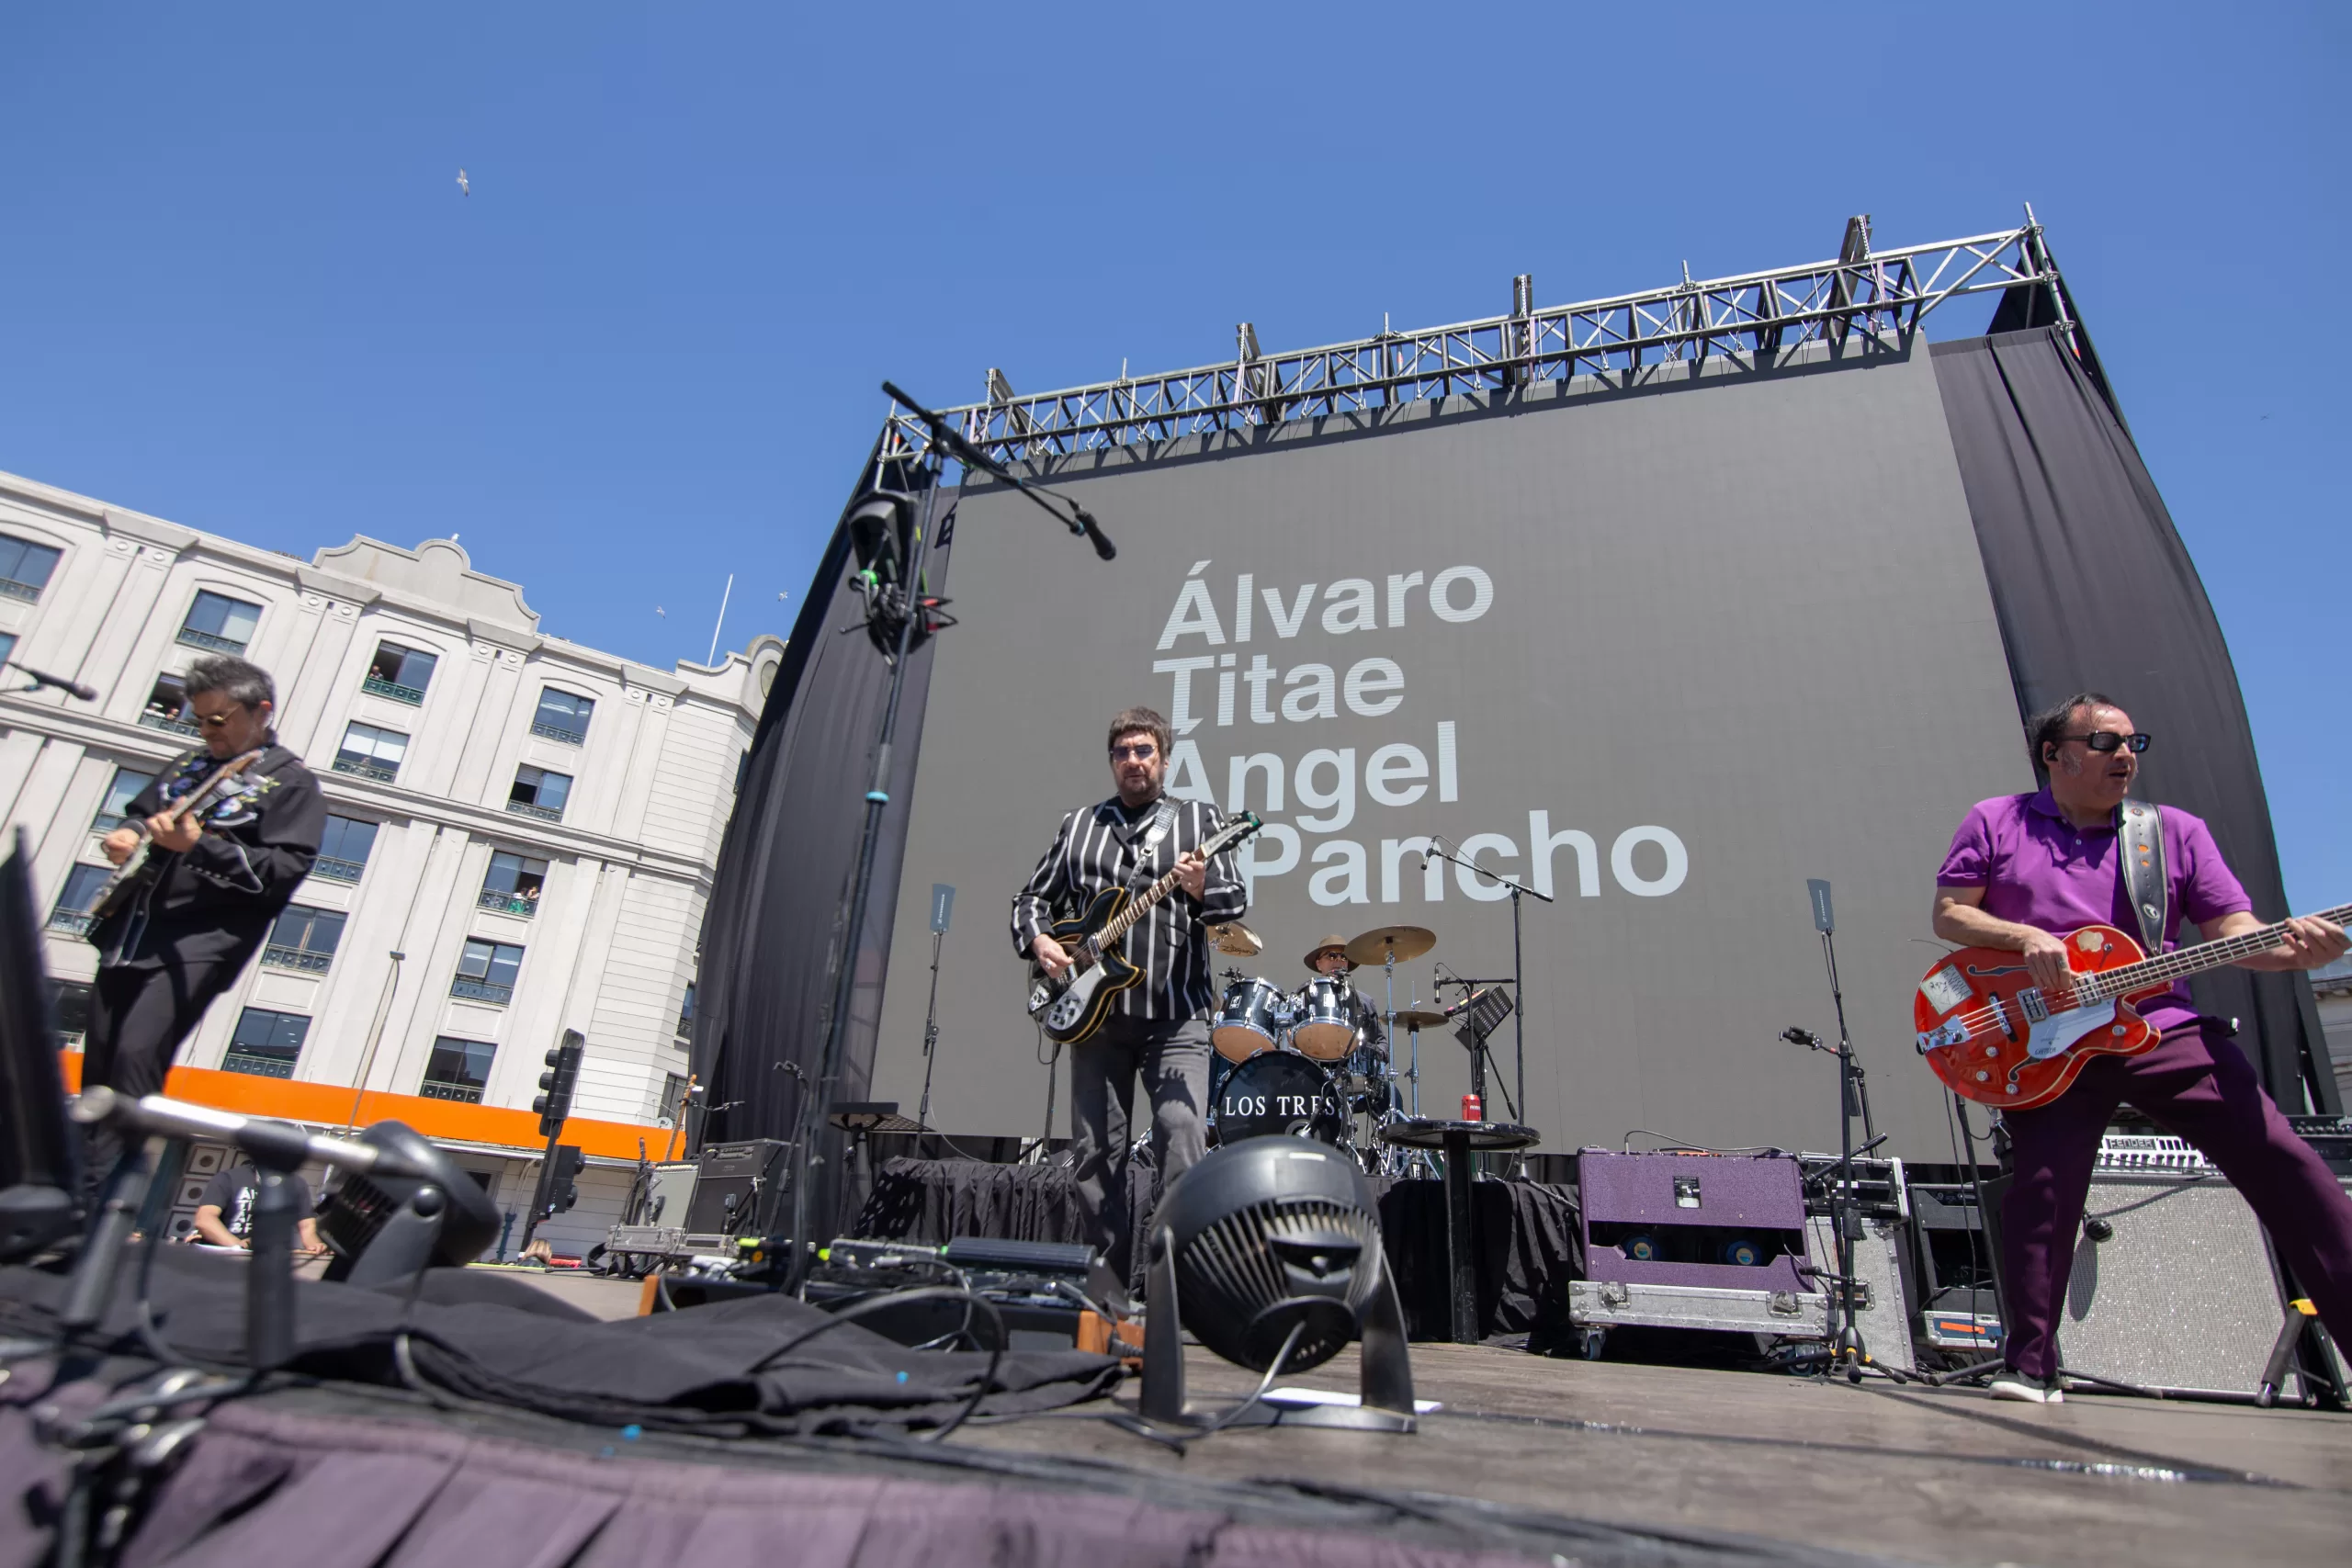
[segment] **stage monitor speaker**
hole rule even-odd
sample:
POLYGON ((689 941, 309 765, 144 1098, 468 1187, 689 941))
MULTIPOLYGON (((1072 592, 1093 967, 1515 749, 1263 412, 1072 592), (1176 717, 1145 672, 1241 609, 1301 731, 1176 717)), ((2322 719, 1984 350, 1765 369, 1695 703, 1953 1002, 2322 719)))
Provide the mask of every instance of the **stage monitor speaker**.
MULTIPOLYGON (((2068 1371, 2169 1393, 2234 1398, 2254 1398, 2284 1319, 2285 1306, 2264 1235, 2250 1208, 2235 1190, 2209 1168, 2194 1174, 2101 1171, 2092 1182, 2059 1326, 2060 1359, 2068 1371)), ((2291 1374, 2282 1397, 2299 1399, 2305 1393, 2300 1375, 2291 1374)))
POLYGON ((698 1162, 665 1162, 650 1167, 646 1211, 637 1223, 645 1226, 664 1226, 673 1229, 684 1229, 700 1171, 698 1162))
MULTIPOLYGON (((1853 1243, 1854 1276, 1861 1287, 1856 1305, 1856 1325, 1872 1359, 1907 1372, 1916 1369, 1910 1313, 1904 1287, 1901 1250, 1905 1227, 1899 1218, 1868 1214, 1860 1217, 1864 1235, 1853 1243)), ((1809 1215, 1805 1225, 1810 1263, 1823 1274, 1834 1275, 1838 1259, 1835 1219, 1828 1215, 1809 1215)), ((1832 1331, 1843 1326, 1842 1305, 1833 1284, 1815 1277, 1813 1287, 1829 1293, 1832 1331)))
POLYGON ((689 1235, 762 1235, 776 1232, 783 1211, 779 1199, 789 1188, 788 1144, 778 1139, 757 1139, 705 1147, 683 1226, 689 1235))

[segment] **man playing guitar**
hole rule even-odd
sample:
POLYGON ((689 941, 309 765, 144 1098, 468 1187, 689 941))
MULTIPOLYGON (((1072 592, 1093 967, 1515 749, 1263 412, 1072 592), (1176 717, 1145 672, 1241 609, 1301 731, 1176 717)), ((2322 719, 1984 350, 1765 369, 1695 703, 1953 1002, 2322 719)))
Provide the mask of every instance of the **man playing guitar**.
MULTIPOLYGON (((2184 985, 2139 1007, 2163 1041, 2140 1055, 2102 1055, 2086 1065, 2072 1087, 2044 1105, 2003 1111, 2015 1172, 2001 1214, 2006 1371, 1991 1385, 1996 1397, 2038 1403, 2061 1402, 2055 1330, 2100 1137, 2118 1104, 2127 1101, 2203 1151, 2245 1197, 2338 1344, 2352 1348, 2352 1203, 2323 1161, 2287 1123, 2221 1021, 2197 1016, 2184 985)), ((1956 944, 2019 953, 2035 983, 2055 995, 2071 975, 2066 946, 2055 934, 2094 923, 2139 930, 2123 878, 2117 820, 2149 739, 2109 698, 2086 691, 2036 715, 2029 723, 2032 760, 2049 782, 2039 793, 1986 799, 1966 814, 1939 873, 1933 925, 1938 937, 1956 944)), ((2169 807, 2160 814, 2166 903, 2161 920, 2167 950, 2177 920, 2192 921, 2208 941, 2262 929, 2202 820, 2169 807)), ((2344 931, 2322 919, 2288 920, 2282 943, 2240 961, 2246 969, 2315 969, 2352 949, 2344 931)))
POLYGON ((1152 1146, 1162 1183, 1171 1180, 1202 1156, 1210 1043, 1205 1014, 1214 1003, 1205 925, 1238 920, 1246 909, 1246 892, 1227 852, 1204 860, 1199 850, 1223 825, 1215 806, 1163 796, 1170 732, 1166 720, 1153 709, 1134 706, 1119 714, 1109 730, 1109 758, 1115 795, 1065 816, 1056 840, 1012 905, 1012 931, 1017 950, 1057 976, 1069 967, 1071 957, 1048 931, 1057 903, 1083 903, 1109 888, 1139 888, 1173 869, 1179 895, 1162 901, 1125 937, 1126 959, 1143 971, 1141 981, 1120 993, 1101 1029, 1070 1047, 1074 1175, 1088 1242, 1099 1248, 1115 1278, 1126 1279, 1128 1238, 1123 1214, 1109 1212, 1105 1201, 1125 1175, 1129 1145, 1129 1107, 1139 1071, 1152 1103, 1152 1146))

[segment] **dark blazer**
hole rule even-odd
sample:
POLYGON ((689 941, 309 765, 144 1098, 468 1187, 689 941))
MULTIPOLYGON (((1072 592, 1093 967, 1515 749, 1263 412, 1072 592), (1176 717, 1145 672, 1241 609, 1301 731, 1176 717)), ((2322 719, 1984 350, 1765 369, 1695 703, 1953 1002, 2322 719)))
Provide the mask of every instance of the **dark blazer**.
MULTIPOLYGON (((273 740, 259 758, 198 813, 204 832, 187 853, 153 852, 160 873, 130 907, 96 925, 88 935, 107 964, 180 965, 230 961, 241 966, 261 942, 316 860, 327 810, 316 780, 297 756, 273 740)), ((128 818, 149 818, 195 790, 220 763, 200 750, 175 762, 138 795, 124 810, 128 818)))

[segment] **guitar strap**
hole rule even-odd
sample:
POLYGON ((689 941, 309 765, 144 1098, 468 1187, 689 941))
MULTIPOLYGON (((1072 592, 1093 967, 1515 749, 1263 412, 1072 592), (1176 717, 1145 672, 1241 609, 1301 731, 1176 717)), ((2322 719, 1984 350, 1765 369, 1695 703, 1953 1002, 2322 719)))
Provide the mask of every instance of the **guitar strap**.
POLYGON ((2150 803, 2128 799, 2118 806, 2116 821, 2122 886, 2137 920, 2143 950, 2152 956, 2164 952, 2167 929, 2168 887, 2159 807, 2150 803))

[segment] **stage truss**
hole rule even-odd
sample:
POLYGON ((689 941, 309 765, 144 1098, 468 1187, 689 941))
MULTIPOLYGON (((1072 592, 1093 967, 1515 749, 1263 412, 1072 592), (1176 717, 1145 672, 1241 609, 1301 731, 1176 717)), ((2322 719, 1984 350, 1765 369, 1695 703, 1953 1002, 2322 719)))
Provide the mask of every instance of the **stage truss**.
MULTIPOLYGON (((2025 288, 2042 290, 2044 317, 2066 333, 2077 355, 2089 354, 2030 207, 2022 226, 2005 231, 1886 251, 1872 248, 1868 215, 1849 219, 1838 259, 1718 279, 1682 282, 1668 288, 1560 307, 1534 308, 1527 277, 1515 280, 1515 311, 1506 316, 1282 354, 1261 354, 1250 324, 1238 328, 1237 358, 1227 363, 1024 396, 1014 393, 1001 370, 989 370, 987 400, 944 410, 969 441, 1001 461, 1046 462, 1107 448, 1134 448, 1136 455, 1185 437, 1333 415, 1363 414, 1464 395, 1495 398, 1540 383, 1587 378, 1629 386, 1671 367, 1743 371, 1770 368, 1801 355, 1906 350, 1928 313, 1953 298, 2025 288)), ((933 443, 926 427, 894 406, 885 441, 885 458, 925 458, 933 443)))

